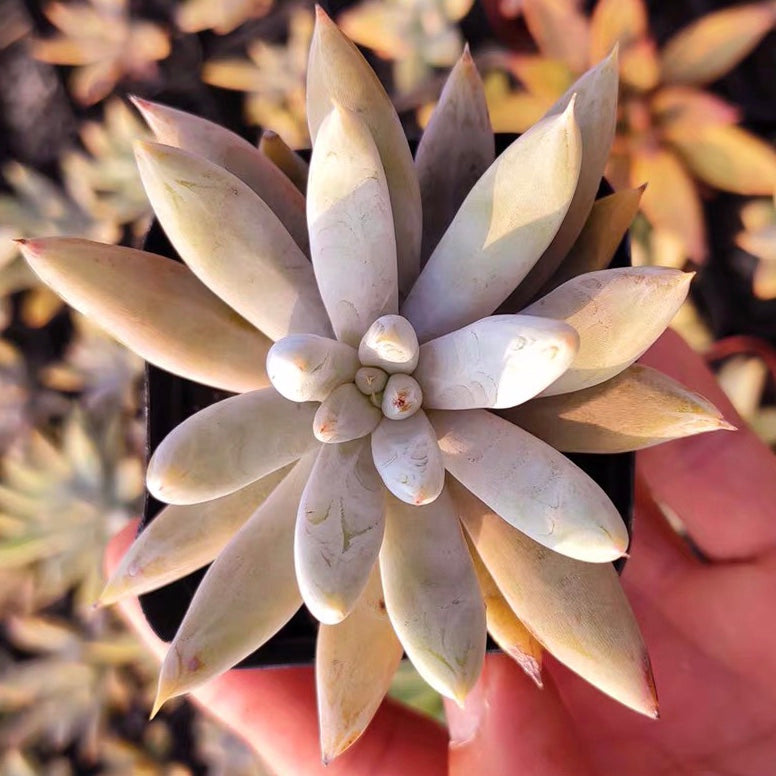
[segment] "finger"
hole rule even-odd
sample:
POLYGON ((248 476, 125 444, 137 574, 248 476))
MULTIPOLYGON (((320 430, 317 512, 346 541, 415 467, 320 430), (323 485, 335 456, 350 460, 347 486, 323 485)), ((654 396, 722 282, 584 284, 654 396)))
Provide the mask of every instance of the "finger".
MULTIPOLYGON (((328 776, 361 776, 366 773, 376 776, 391 776, 396 773, 421 773, 425 776, 441 776, 446 773, 446 753, 447 737, 440 725, 392 701, 386 701, 361 739, 348 751, 326 767, 322 765, 319 745, 314 673, 311 667, 291 668, 231 670, 191 693, 191 698, 205 711, 213 715, 248 742, 260 755, 273 772, 298 776, 321 774, 328 776)), ((155 635, 145 619, 137 599, 131 598, 118 603, 120 613, 158 659, 162 660, 168 646, 155 635)), ((106 551, 106 566, 109 572, 115 567, 135 535, 137 522, 133 522, 113 538, 106 551)))
POLYGON ((514 776, 519 763, 519 772, 534 776, 587 776, 591 774, 573 729, 571 720, 558 695, 551 677, 545 671, 543 675, 544 687, 540 691, 530 678, 505 654, 488 655, 482 675, 467 699, 463 709, 446 699, 445 705, 451 738, 449 752, 450 776, 470 776, 477 773, 486 776, 514 776))
POLYGON ((701 550, 712 559, 722 560, 750 558, 776 546, 776 522, 773 518, 773 506, 776 502, 776 458, 739 417, 698 355, 675 332, 667 331, 643 358, 641 362, 659 369, 700 393, 717 405, 727 419, 740 429, 733 432, 716 432, 673 441, 640 452, 637 457, 637 469, 646 481, 654 499, 675 512, 701 550))

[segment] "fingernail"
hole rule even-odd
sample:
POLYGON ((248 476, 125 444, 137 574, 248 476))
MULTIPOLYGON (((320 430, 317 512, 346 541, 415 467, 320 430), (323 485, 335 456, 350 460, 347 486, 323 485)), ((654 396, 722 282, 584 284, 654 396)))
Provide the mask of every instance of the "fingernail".
POLYGON ((485 671, 475 686, 467 696, 463 707, 459 707, 452 702, 446 703, 446 708, 451 747, 465 745, 476 737, 484 719, 488 706, 485 671))

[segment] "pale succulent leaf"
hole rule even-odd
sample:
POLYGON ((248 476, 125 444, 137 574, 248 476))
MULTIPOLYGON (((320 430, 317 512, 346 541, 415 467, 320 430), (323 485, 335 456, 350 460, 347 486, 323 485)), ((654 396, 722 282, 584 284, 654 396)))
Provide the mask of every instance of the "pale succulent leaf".
POLYGON ((605 493, 587 474, 552 447, 507 421, 484 410, 434 411, 430 414, 447 470, 475 495, 489 505, 504 520, 536 541, 558 553, 593 563, 612 561, 624 553, 628 544, 628 534, 621 517, 605 493))
POLYGON ((172 147, 144 142, 137 144, 136 151, 141 178, 156 215, 179 254, 196 275, 228 304, 274 340, 299 332, 330 336, 331 329, 317 289, 311 265, 269 206, 248 186, 229 172, 206 159, 172 147))
POLYGON ((422 221, 420 193, 411 155, 401 123, 388 96, 371 68, 352 42, 347 39, 318 5, 315 29, 309 55, 307 77, 307 111, 311 137, 315 140, 321 125, 335 103, 358 114, 369 128, 379 152, 389 188, 396 239, 399 290, 406 294, 417 276, 422 232, 422 221))
POLYGON ((429 503, 438 497, 444 485, 444 466, 436 435, 424 411, 419 409, 412 417, 399 420, 391 420, 384 417, 372 432, 371 441, 374 463, 386 487, 399 499, 411 505, 421 505, 429 503))
POLYGON ((464 524, 486 566, 509 605, 534 636, 554 657, 602 691, 629 707, 651 717, 657 717, 657 703, 649 659, 634 616, 614 569, 610 564, 594 564, 581 562, 550 551, 510 526, 458 483, 451 483, 450 487, 464 524))
POLYGON ((716 408, 700 395, 687 389, 675 380, 649 367, 633 364, 629 368, 607 381, 583 390, 537 399, 501 413, 507 419, 561 451, 591 453, 617 453, 640 449, 681 437, 730 428, 716 408))
POLYGON ((294 574, 293 551, 295 517, 302 490, 311 470, 317 451, 307 453, 235 535, 218 556, 199 585, 161 667, 156 708, 169 698, 182 694, 230 668, 268 640, 291 618, 302 603, 294 574))
POLYGON ((307 198, 307 215, 309 224, 312 260, 319 289, 337 339, 356 347, 371 323, 380 316, 397 313, 398 301, 396 244, 389 191, 378 151, 366 125, 356 114, 337 106, 330 112, 319 128, 312 155, 307 198))
POLYGON ((526 275, 553 239, 568 209, 576 188, 582 156, 581 138, 571 102, 563 114, 549 118, 532 127, 501 154, 474 186, 431 256, 402 308, 402 314, 413 324, 419 340, 424 342, 462 327, 492 313, 526 275))
POLYGON ((424 407, 447 410, 512 407, 533 397, 557 379, 572 363, 578 347, 578 337, 574 329, 561 322, 521 315, 501 315, 485 318, 459 330, 430 341, 421 346, 419 364, 413 375, 423 389, 424 407))
POLYGON ((382 414, 378 407, 352 383, 346 383, 336 388, 320 405, 316 411, 313 420, 313 431, 315 438, 322 442, 332 444, 346 442, 360 438, 372 432, 381 420, 382 414))
POLYGON ((398 420, 410 417, 419 410, 424 403, 423 393, 419 384, 413 376, 401 373, 390 375, 383 392, 381 407, 383 415, 390 420, 398 420))
POLYGON ((138 536, 112 574, 100 598, 100 604, 109 605, 127 595, 138 595, 156 589, 185 576, 213 561, 234 535, 291 470, 288 465, 229 495, 199 504, 182 506, 170 505, 161 510, 138 536))
POLYGON ((305 202, 302 194, 275 165, 246 140, 223 127, 200 117, 153 102, 134 98, 134 103, 150 127, 159 143, 176 147, 205 158, 235 175, 256 192, 281 221, 302 251, 307 253, 309 248, 305 214, 305 202))
POLYGON ((173 429, 157 447, 148 465, 147 484, 149 491, 160 500, 172 504, 194 504, 227 495, 298 459, 307 449, 317 445, 312 433, 312 421, 317 406, 313 403, 296 403, 288 401, 270 387, 225 399, 198 412, 173 429))
POLYGON ((285 337, 270 348, 266 364, 268 377, 277 391, 287 399, 297 402, 325 400, 336 387, 353 380, 360 365, 356 349, 341 342, 311 334, 298 334, 285 337))
POLYGON ((433 503, 420 507, 414 507, 394 498, 388 498, 384 543, 380 553, 380 567, 387 611, 397 635, 414 666, 425 680, 437 691, 461 704, 479 676, 484 658, 486 634, 485 609, 470 555, 462 534, 455 507, 448 492, 444 491, 433 503))
POLYGON ((280 137, 275 131, 265 129, 262 134, 259 145, 259 151, 271 161, 294 185, 303 195, 306 191, 309 171, 309 164, 280 137))
POLYGON ((296 574, 302 596, 308 609, 320 622, 333 625, 348 616, 365 586, 378 555, 383 535, 385 491, 373 463, 368 439, 360 439, 352 442, 322 445, 300 502, 296 524, 295 551, 296 574))
POLYGON ((624 370, 645 352, 664 331, 686 297, 693 274, 662 267, 627 267, 588 273, 571 279, 528 307, 525 313, 564 321, 576 329, 580 338, 579 351, 568 370, 542 393, 547 396, 583 389, 603 382, 624 370))
POLYGON ((415 156, 415 167, 420 184, 423 218, 422 265, 426 261, 446 230, 468 193, 495 159, 495 145, 483 85, 473 60, 467 48, 448 77, 439 100, 424 131, 415 156))
POLYGON ((268 385, 264 364, 271 342, 212 293, 183 265, 164 257, 126 247, 112 246, 74 238, 46 238, 26 241, 21 247, 27 261, 42 280, 53 288, 73 307, 100 325, 112 336, 155 365, 192 380, 230 391, 252 390, 268 385))
POLYGON ((359 359, 364 366, 380 368, 389 374, 400 372, 408 374, 413 372, 418 364, 419 346, 416 334, 411 324, 403 316, 393 315, 385 315, 374 321, 368 328, 358 346, 359 359))
POLYGON ((403 653, 403 648, 395 633, 386 611, 378 564, 374 564, 365 589, 348 617, 342 622, 335 625, 320 625, 316 642, 316 678, 321 748, 324 763, 331 761, 356 741, 368 726, 388 690, 403 653))

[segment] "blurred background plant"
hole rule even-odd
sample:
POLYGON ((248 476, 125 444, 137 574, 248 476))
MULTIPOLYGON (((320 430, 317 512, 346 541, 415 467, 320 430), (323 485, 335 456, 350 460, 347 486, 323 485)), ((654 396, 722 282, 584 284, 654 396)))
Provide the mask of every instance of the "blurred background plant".
MULTIPOLYGON (((0 538, 0 776, 39 774, 134 774, 260 776, 267 772, 249 749, 183 700, 147 723, 154 667, 120 621, 91 605, 102 583, 100 560, 108 536, 138 512, 142 495, 142 365, 132 354, 57 301, 22 262, 12 238, 59 234, 140 246, 150 214, 133 162, 132 141, 148 133, 128 99, 130 92, 202 115, 259 142, 271 158, 292 159, 282 141, 295 150, 309 146, 304 104, 306 56, 312 29, 312 1, 296 0, 0 0, 0 538)), ((776 131, 776 3, 709 0, 334 0, 323 5, 364 49, 402 113, 409 138, 416 139, 449 68, 467 41, 485 77, 491 120, 499 131, 518 132, 541 116, 577 75, 619 42, 622 85, 618 139, 608 172, 615 189, 648 183, 631 237, 633 262, 699 267, 692 295, 673 324, 711 364, 740 413, 772 447, 776 442, 776 157, 772 146, 776 131)), ((397 675, 392 695, 441 720, 441 701, 406 664, 397 675)), ((293 161, 303 188, 304 167, 293 161)))

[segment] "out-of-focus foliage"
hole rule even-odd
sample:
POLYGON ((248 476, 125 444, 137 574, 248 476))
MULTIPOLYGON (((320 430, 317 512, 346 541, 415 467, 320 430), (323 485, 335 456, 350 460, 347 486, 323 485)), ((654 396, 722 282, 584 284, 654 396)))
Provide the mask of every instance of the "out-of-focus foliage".
POLYGON ((736 241, 739 246, 759 260, 753 275, 753 292, 759 299, 768 300, 776 298, 776 195, 771 199, 763 199, 752 201, 742 207, 740 215, 744 229, 738 234, 736 241))
POLYGON ((178 27, 181 31, 190 33, 211 29, 218 34, 223 35, 233 31, 246 21, 263 16, 272 8, 272 0, 185 0, 178 4, 175 10, 175 20, 178 27))
POLYGON ((285 45, 268 43, 258 38, 248 45, 248 58, 211 60, 205 63, 202 72, 203 81, 214 86, 246 92, 244 112, 248 122, 276 132, 292 149, 305 148, 310 146, 305 106, 307 56, 313 29, 313 15, 308 9, 297 8, 289 15, 288 39, 285 45))
POLYGON ((443 722, 445 718, 442 696, 428 685, 422 678, 409 660, 402 660, 393 678, 389 692, 389 696, 413 708, 421 713, 443 722))
POLYGON ((457 24, 471 9, 474 0, 367 0, 342 13, 337 20, 342 29, 354 42, 371 49, 380 57, 393 61, 394 90, 399 94, 404 94, 423 84, 435 68, 453 67, 463 49, 463 39, 457 24))
POLYGON ((53 2, 43 10, 51 23, 60 34, 35 41, 33 52, 39 60, 55 64, 75 66, 70 83, 71 94, 80 102, 86 105, 95 104, 110 94, 117 82, 125 77, 135 80, 148 80, 157 75, 157 62, 169 56, 170 44, 168 33, 155 23, 131 17, 128 0, 89 0, 89 2, 53 2))

